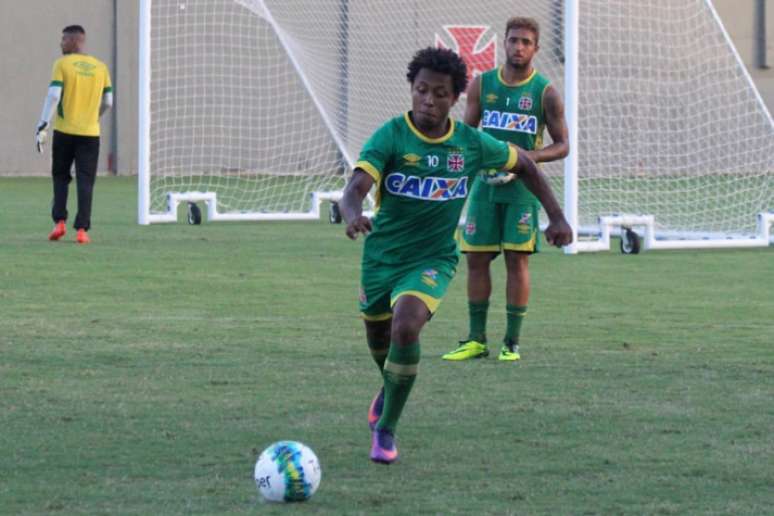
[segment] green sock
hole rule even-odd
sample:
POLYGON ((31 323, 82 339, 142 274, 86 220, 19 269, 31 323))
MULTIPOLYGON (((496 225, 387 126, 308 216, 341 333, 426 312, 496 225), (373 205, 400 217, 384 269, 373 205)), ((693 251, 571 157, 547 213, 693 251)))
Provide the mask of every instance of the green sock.
POLYGON ((519 345, 519 337, 522 323, 527 311, 527 306, 518 306, 507 304, 506 307, 507 320, 506 337, 506 341, 510 341, 515 345, 519 345))
POLYGON ((383 371, 385 362, 387 358, 389 347, 389 343, 384 343, 380 341, 373 340, 367 337, 368 344, 369 350, 371 354, 373 359, 376 363, 380 370, 383 371))
POLYGON ((382 414, 376 426, 379 429, 385 429, 394 434, 396 426, 409 395, 416 377, 418 365, 420 358, 420 346, 418 341, 404 346, 400 346, 392 341, 383 372, 385 394, 382 414))
POLYGON ((487 314, 489 306, 489 301, 476 302, 468 301, 469 315, 469 340, 475 340, 482 343, 486 343, 486 330, 487 314))

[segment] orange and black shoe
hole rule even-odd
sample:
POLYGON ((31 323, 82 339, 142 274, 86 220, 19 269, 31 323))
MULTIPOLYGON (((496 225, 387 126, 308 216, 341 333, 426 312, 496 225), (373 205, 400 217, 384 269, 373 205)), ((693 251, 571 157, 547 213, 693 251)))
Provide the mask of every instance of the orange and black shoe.
POLYGON ((54 241, 58 240, 66 234, 66 226, 64 220, 59 220, 55 225, 52 231, 49 233, 48 238, 50 241, 54 241))
POLYGON ((83 229, 78 229, 77 232, 76 238, 76 242, 79 244, 87 244, 91 242, 90 238, 88 235, 87 231, 83 229))

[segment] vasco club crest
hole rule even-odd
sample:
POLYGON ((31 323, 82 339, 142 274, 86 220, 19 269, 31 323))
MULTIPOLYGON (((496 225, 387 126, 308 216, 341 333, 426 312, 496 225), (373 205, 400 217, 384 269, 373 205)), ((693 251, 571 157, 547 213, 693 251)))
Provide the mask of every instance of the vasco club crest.
POLYGON ((447 168, 449 172, 462 172, 464 169, 464 158, 463 154, 454 152, 456 153, 449 153, 447 157, 447 168))
MULTIPOLYGON (((444 25, 443 29, 451 39, 453 43, 452 48, 464 61, 467 65, 468 77, 469 82, 476 76, 496 66, 496 49, 495 34, 486 40, 484 36, 491 27, 483 25, 479 26, 467 25, 444 25)), ((444 42, 442 37, 435 33, 435 44, 437 48, 450 48, 444 42)))

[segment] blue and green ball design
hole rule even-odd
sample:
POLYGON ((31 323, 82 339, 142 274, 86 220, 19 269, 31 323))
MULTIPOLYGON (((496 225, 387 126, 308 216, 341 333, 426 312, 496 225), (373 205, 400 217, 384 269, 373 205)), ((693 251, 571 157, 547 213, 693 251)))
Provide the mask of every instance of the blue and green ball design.
POLYGON ((285 502, 303 501, 307 500, 311 495, 311 484, 306 480, 303 466, 301 462, 302 456, 302 452, 297 443, 292 441, 281 441, 276 443, 270 453, 272 460, 276 465, 280 474, 284 475, 285 483, 285 489, 284 498, 285 502))

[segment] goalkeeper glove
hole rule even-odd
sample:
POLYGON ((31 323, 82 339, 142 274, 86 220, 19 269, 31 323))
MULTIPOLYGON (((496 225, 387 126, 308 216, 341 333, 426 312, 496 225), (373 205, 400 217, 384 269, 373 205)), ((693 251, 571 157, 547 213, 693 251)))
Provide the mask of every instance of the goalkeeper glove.
POLYGON ((36 149, 38 153, 42 154, 44 151, 45 145, 47 141, 47 133, 46 129, 49 123, 46 122, 40 122, 36 130, 35 141, 36 149))

